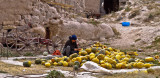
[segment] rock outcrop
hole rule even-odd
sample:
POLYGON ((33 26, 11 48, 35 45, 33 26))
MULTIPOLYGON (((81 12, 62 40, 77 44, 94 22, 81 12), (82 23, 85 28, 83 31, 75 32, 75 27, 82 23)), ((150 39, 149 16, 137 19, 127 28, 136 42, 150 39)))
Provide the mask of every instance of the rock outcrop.
MULTIPOLYGON (((111 27, 103 23, 96 26, 87 22, 89 20, 79 16, 77 17, 76 16, 75 18, 75 14, 67 12, 68 11, 64 12, 68 14, 68 17, 63 16, 62 12, 57 11, 58 8, 56 8, 40 1, 41 0, 0 0, 0 25, 1 27, 10 26, 15 26, 19 27, 22 26, 26 26, 30 25, 34 28, 35 27, 44 27, 44 28, 48 27, 50 31, 49 32, 47 31, 44 33, 51 33, 47 35, 51 36, 49 37, 51 38, 56 35, 58 35, 64 39, 68 39, 68 36, 74 34, 76 34, 79 38, 84 39, 99 39, 112 37, 114 34, 111 27), (78 20, 79 17, 81 18, 78 20), (74 17, 72 17, 73 15, 74 17)), ((43 37, 46 35, 42 34, 43 37)), ((38 31, 36 30, 35 30, 36 32, 38 31)), ((44 30, 43 28, 43 30, 42 33, 44 30)))

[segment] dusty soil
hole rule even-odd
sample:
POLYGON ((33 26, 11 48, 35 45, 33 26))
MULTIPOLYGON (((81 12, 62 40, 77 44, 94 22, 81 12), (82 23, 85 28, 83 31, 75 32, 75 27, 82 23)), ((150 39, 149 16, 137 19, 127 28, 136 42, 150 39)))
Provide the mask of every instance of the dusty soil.
MULTIPOLYGON (((128 27, 124 27, 120 24, 109 24, 110 26, 115 28, 117 33, 118 32, 121 33, 117 36, 113 38, 108 39, 106 43, 110 45, 107 46, 113 46, 114 48, 125 49, 137 49, 137 50, 139 49, 148 50, 153 52, 155 49, 158 53, 159 51, 159 49, 160 45, 153 45, 154 46, 150 48, 146 48, 149 46, 151 46, 155 40, 155 38, 159 36, 160 34, 159 29, 160 31, 160 27, 159 26, 153 27, 145 26, 141 27, 140 25, 140 27, 136 27, 132 25, 128 27), (158 47, 157 48, 152 48, 154 47, 158 47)), ((158 44, 159 42, 160 41, 155 42, 158 44)))

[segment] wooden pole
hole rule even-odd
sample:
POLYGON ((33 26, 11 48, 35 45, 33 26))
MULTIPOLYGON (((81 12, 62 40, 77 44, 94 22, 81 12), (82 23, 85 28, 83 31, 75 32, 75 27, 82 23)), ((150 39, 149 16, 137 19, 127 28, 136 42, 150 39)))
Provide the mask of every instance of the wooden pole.
MULTIPOLYGON (((1 58, 3 55, 2 51, 3 53, 3 48, 4 48, 2 44, 1 49, 1 58)), ((3 36, 2 41, 4 44, 4 33, 3 31, 3 36)))
POLYGON ((8 53, 9 49, 7 47, 7 61, 8 59, 8 53))
POLYGON ((16 42, 15 47, 16 45, 16 53, 17 51, 17 43, 18 39, 17 41, 18 37, 17 28, 16 29, 16 42))
POLYGON ((2 56, 2 50, 3 46, 0 46, 1 50, 1 52, 0 59, 2 56))

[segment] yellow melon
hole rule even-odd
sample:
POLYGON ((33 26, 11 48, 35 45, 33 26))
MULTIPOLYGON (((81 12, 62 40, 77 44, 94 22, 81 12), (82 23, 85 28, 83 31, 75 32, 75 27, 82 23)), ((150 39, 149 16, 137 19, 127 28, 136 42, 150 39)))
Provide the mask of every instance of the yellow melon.
POLYGON ((155 59, 159 59, 159 55, 155 55, 155 57, 154 55, 155 59))
POLYGON ((32 62, 31 64, 31 61, 28 61, 28 63, 31 67, 32 62))
POLYGON ((79 53, 80 57, 82 54, 81 50, 79 53))
POLYGON ((96 63, 99 63, 99 59, 97 58, 93 58, 92 61, 96 63))
POLYGON ((136 65, 137 68, 143 68, 144 67, 144 63, 140 62, 139 61, 136 65))
POLYGON ((81 63, 82 60, 81 57, 76 57, 76 61, 79 61, 81 63))
POLYGON ((86 51, 82 51, 81 54, 83 56, 87 55, 88 53, 86 51))
POLYGON ((76 58, 74 58, 73 57, 72 62, 75 62, 76 60, 76 58))
POLYGON ((126 64, 126 68, 131 69, 132 67, 132 65, 130 64, 126 64))
POLYGON ((88 57, 86 56, 81 56, 81 59, 84 60, 88 60, 88 57))
POLYGON ((101 67, 105 68, 105 64, 101 64, 101 67))
POLYGON ((129 60, 129 58, 125 57, 123 60, 128 62, 129 60))
POLYGON ((104 64, 105 63, 104 60, 100 60, 100 64, 104 64))
POLYGON ((67 67, 68 66, 68 62, 64 61, 63 64, 64 67, 67 67))
POLYGON ((44 65, 45 65, 45 61, 42 61, 41 64, 44 65))
POLYGON ((90 56, 90 60, 91 60, 96 57, 94 56, 90 56))
POLYGON ((89 56, 95 56, 95 54, 94 53, 90 53, 89 56))
POLYGON ((51 64, 47 62, 48 63, 45 63, 46 68, 47 67, 50 67, 51 65, 51 64))
POLYGON ((84 50, 89 54, 90 52, 91 54, 92 49, 90 48, 88 48, 84 50))
POLYGON ((146 62, 150 62, 154 61, 153 57, 146 57, 145 60, 146 62))
POLYGON ((121 58, 121 56, 120 55, 116 55, 116 59, 120 60, 121 58))
POLYGON ((144 65, 145 68, 150 68, 151 66, 151 64, 147 63, 145 64, 144 65))
POLYGON ((113 66, 109 63, 105 63, 105 67, 108 69, 111 69, 112 67, 113 66))
POLYGON ((137 62, 135 62, 132 64, 135 69, 137 66, 137 62))
POLYGON ((117 69, 121 69, 122 65, 122 63, 117 63, 116 66, 117 69))
POLYGON ((106 55, 110 55, 111 53, 109 51, 105 51, 105 53, 106 55))
POLYGON ((113 48, 112 47, 108 47, 109 50, 112 51, 113 51, 113 48))
POLYGON ((81 65, 82 67, 84 63, 81 63, 81 65))
POLYGON ((105 56, 106 55, 100 54, 96 57, 100 60, 103 60, 105 56))
POLYGON ((54 62, 53 65, 56 66, 59 64, 56 62, 54 62))

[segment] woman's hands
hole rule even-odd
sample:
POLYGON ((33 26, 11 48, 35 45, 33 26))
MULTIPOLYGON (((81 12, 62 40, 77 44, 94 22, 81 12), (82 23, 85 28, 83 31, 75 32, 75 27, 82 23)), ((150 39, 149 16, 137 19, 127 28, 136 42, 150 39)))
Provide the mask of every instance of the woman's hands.
POLYGON ((82 49, 80 48, 76 49, 78 48, 74 49, 74 51, 78 51, 82 49))

